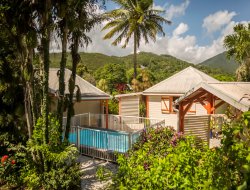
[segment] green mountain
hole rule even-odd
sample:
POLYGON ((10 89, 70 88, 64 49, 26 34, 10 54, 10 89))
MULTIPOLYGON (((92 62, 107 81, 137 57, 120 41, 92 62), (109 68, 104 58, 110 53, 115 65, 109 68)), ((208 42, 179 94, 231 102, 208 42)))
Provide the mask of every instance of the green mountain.
POLYGON ((232 73, 234 74, 238 66, 238 65, 234 59, 230 59, 230 61, 226 56, 226 52, 224 52, 222 53, 217 55, 211 58, 210 58, 199 64, 200 65, 209 66, 207 67, 219 69, 225 72, 232 73))
MULTIPOLYGON (((137 57, 138 57, 138 67, 148 68, 154 76, 157 82, 161 81, 182 70, 187 67, 192 66, 218 79, 219 80, 223 80, 230 81, 234 80, 234 75, 230 74, 219 69, 215 69, 209 65, 201 64, 197 65, 181 60, 169 55, 157 55, 152 53, 146 52, 140 52, 137 57)), ((133 62, 132 64, 133 55, 129 55, 121 57, 114 56, 110 56, 99 53, 86 53, 80 52, 81 60, 80 64, 84 64, 88 70, 90 75, 94 76, 97 69, 102 67, 106 64, 116 63, 118 64, 122 64, 127 71, 133 68, 133 62)), ((60 60, 61 54, 59 53, 51 53, 51 67, 59 67, 60 60)), ((71 63, 71 57, 69 53, 68 55, 67 67, 70 68, 71 66, 70 61, 71 63)))

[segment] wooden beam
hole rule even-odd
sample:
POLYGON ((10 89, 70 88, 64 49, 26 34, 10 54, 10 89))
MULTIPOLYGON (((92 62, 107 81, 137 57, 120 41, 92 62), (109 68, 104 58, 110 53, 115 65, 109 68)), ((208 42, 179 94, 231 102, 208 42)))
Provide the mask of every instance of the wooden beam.
POLYGON ((222 102, 220 102, 214 106, 215 107, 211 110, 214 111, 216 110, 214 109, 216 109, 226 103, 222 100, 220 101, 222 102))
POLYGON ((173 113, 173 96, 170 96, 169 99, 169 113, 173 113))
MULTIPOLYGON (((194 96, 195 97, 192 97, 188 99, 186 99, 187 103, 191 101, 194 102, 199 98, 207 93, 207 92, 203 90, 204 91, 202 91, 194 96)), ((185 106, 184 104, 183 106, 185 106)))
POLYGON ((108 100, 106 100, 106 129, 108 129, 108 100))
POLYGON ((193 104, 193 102, 190 102, 184 109, 183 113, 185 117, 186 114, 193 104))

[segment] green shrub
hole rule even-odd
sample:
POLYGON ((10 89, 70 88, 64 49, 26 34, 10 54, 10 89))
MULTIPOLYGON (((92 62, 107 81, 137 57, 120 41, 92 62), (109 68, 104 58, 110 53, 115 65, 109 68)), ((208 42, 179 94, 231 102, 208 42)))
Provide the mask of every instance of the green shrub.
POLYGON ((114 177, 111 189, 237 189, 245 189, 249 188, 250 182, 250 140, 249 136, 250 132, 250 112, 246 112, 243 116, 242 120, 236 122, 232 122, 224 126, 223 133, 222 147, 218 148, 209 149, 206 144, 201 144, 197 145, 197 140, 193 137, 185 137, 181 134, 175 133, 173 129, 164 128, 148 129, 143 132, 138 141, 126 155, 120 155, 118 159, 119 168, 117 173, 114 177))
POLYGON ((49 115, 49 143, 47 144, 44 143, 44 129, 43 120, 40 118, 37 123, 33 132, 32 139, 28 141, 27 146, 22 153, 20 153, 23 157, 22 161, 24 166, 21 170, 21 178, 24 184, 30 189, 80 189, 80 178, 81 174, 79 165, 76 161, 78 157, 78 153, 77 148, 72 145, 65 144, 60 141, 60 134, 58 129, 59 125, 57 120, 53 116, 49 115))

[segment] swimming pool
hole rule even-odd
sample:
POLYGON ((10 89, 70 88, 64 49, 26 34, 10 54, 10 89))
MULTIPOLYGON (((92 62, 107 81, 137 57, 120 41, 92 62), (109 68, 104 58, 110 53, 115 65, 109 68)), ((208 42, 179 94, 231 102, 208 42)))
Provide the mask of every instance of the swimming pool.
POLYGON ((91 148, 100 149, 117 152, 125 153, 137 139, 139 137, 139 133, 130 133, 119 131, 108 130, 102 129, 82 128, 79 127, 72 130, 69 136, 69 139, 70 143, 77 144, 81 146, 89 147, 91 148))

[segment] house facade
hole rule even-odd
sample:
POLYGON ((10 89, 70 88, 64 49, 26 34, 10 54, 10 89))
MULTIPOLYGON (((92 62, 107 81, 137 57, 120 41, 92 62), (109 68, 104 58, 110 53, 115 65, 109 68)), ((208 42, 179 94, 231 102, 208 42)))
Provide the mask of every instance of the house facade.
MULTIPOLYGON (((202 72, 192 67, 189 67, 179 72, 155 85, 140 93, 134 94, 136 93, 125 95, 120 95, 116 96, 119 100, 119 102, 123 102, 124 105, 129 97, 139 100, 141 95, 145 100, 146 108, 146 117, 150 118, 165 119, 166 126, 171 126, 177 129, 178 123, 178 106, 174 106, 174 101, 175 101, 201 82, 217 82, 219 81, 202 72)), ((195 103, 188 110, 187 114, 192 115, 201 115, 206 113, 206 109, 199 103, 195 103)), ((124 112, 124 107, 122 107, 122 103, 119 103, 119 109, 121 116, 124 112)), ((131 114, 133 109, 130 109, 131 114)))

